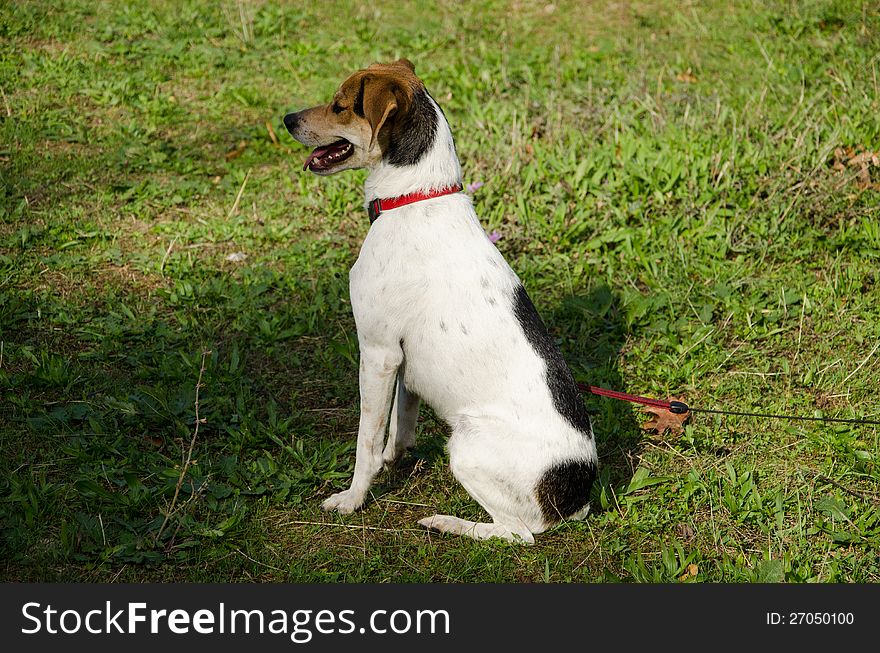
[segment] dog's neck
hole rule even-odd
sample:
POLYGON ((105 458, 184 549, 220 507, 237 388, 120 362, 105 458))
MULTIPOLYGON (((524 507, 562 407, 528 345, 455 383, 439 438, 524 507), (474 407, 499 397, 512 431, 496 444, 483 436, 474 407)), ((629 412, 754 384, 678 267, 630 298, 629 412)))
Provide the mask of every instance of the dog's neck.
MULTIPOLYGON (((376 167, 372 168, 365 182, 365 207, 374 199, 390 198, 417 192, 427 192, 461 184, 462 174, 449 125, 439 107, 425 91, 424 98, 427 102, 420 120, 429 123, 434 119, 433 139, 423 143, 408 143, 407 147, 415 152, 396 153, 392 156, 386 156, 376 167), (398 159, 416 159, 412 163, 398 159)), ((420 130, 421 134, 430 134, 431 124, 409 125, 409 129, 420 130)))

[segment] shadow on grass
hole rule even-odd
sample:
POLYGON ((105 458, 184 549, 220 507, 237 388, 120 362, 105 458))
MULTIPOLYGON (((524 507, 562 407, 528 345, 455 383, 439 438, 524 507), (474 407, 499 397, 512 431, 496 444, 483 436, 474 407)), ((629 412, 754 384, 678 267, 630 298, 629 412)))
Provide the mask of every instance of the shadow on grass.
MULTIPOLYGON (((553 313, 546 317, 552 332, 558 334, 561 340, 560 346, 577 380, 582 383, 615 390, 623 390, 625 386, 618 367, 618 360, 629 334, 618 298, 609 286, 603 284, 583 295, 575 294, 565 297, 553 313)), ((593 490, 592 510, 601 510, 599 496, 603 489, 625 485, 629 482, 638 466, 642 437, 639 423, 631 403, 585 394, 584 399, 592 416, 599 457, 599 475, 593 490)))

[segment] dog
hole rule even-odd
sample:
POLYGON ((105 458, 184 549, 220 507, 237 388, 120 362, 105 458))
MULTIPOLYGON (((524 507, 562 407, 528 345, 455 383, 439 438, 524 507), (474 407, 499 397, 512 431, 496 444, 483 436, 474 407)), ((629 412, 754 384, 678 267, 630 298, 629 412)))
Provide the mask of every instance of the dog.
POLYGON ((313 149, 302 168, 323 176, 366 167, 365 204, 372 223, 348 279, 360 353, 359 374, 360 414, 353 479, 349 488, 326 499, 321 507, 348 515, 363 505, 375 475, 413 447, 420 400, 425 400, 452 429, 447 445, 452 474, 493 519, 489 524, 438 514, 419 520, 419 524, 435 531, 483 539, 498 537, 514 542, 534 543, 534 535, 564 520, 584 518, 598 464, 593 428, 572 374, 519 279, 481 227, 469 196, 462 191, 462 172, 448 122, 407 59, 373 65, 346 78, 330 102, 284 116, 284 124, 294 139, 313 149))

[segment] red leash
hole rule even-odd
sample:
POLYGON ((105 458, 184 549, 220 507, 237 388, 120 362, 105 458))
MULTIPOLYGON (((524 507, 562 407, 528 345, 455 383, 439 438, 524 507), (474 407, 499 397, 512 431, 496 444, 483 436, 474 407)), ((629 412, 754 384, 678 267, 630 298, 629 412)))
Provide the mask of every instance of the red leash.
POLYGON ((584 384, 578 383, 579 390, 584 393, 588 392, 598 395, 645 405, 667 409, 671 412, 677 414, 683 414, 689 412, 689 407, 682 402, 677 401, 669 402, 621 392, 606 389, 594 386, 588 386, 584 384))
POLYGON ((679 401, 664 401, 610 390, 594 386, 578 383, 579 390, 583 393, 590 393, 611 398, 665 409, 674 414, 685 414, 689 412, 711 413, 716 414, 807 421, 835 422, 839 423, 862 424, 880 425, 880 421, 872 420, 795 416, 720 410, 691 408, 686 403, 679 401))

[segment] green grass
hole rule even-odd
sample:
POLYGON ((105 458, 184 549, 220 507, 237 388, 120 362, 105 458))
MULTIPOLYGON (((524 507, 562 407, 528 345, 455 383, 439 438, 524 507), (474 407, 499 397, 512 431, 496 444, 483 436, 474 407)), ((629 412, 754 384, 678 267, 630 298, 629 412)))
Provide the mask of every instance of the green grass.
POLYGON ((880 477, 877 428, 698 416, 680 438, 641 433, 639 413, 627 405, 593 397, 602 467, 590 518, 544 533, 533 548, 437 536, 417 528, 416 519, 440 511, 477 519, 484 515, 448 472, 443 426, 423 407, 417 448, 400 469, 380 475, 367 508, 347 518, 320 512, 320 500, 349 481, 357 419, 357 348, 345 277, 369 224, 361 208, 363 171, 322 180, 299 170, 307 152, 288 137, 280 120, 288 110, 326 101, 345 75, 372 62, 408 56, 451 121, 467 182, 483 181, 474 199, 485 228, 502 233, 498 246, 522 278, 580 381, 657 396, 684 396, 693 406, 877 419, 880 328, 880 168, 845 165, 858 152, 880 150, 880 16, 874 2, 590 2, 369 3, 171 2, 136 3, 66 1, 3 3, 0 10, 0 562, 5 580, 394 581, 874 582, 880 578, 880 477), (163 529, 196 422, 196 384, 206 351, 193 460, 163 529))

